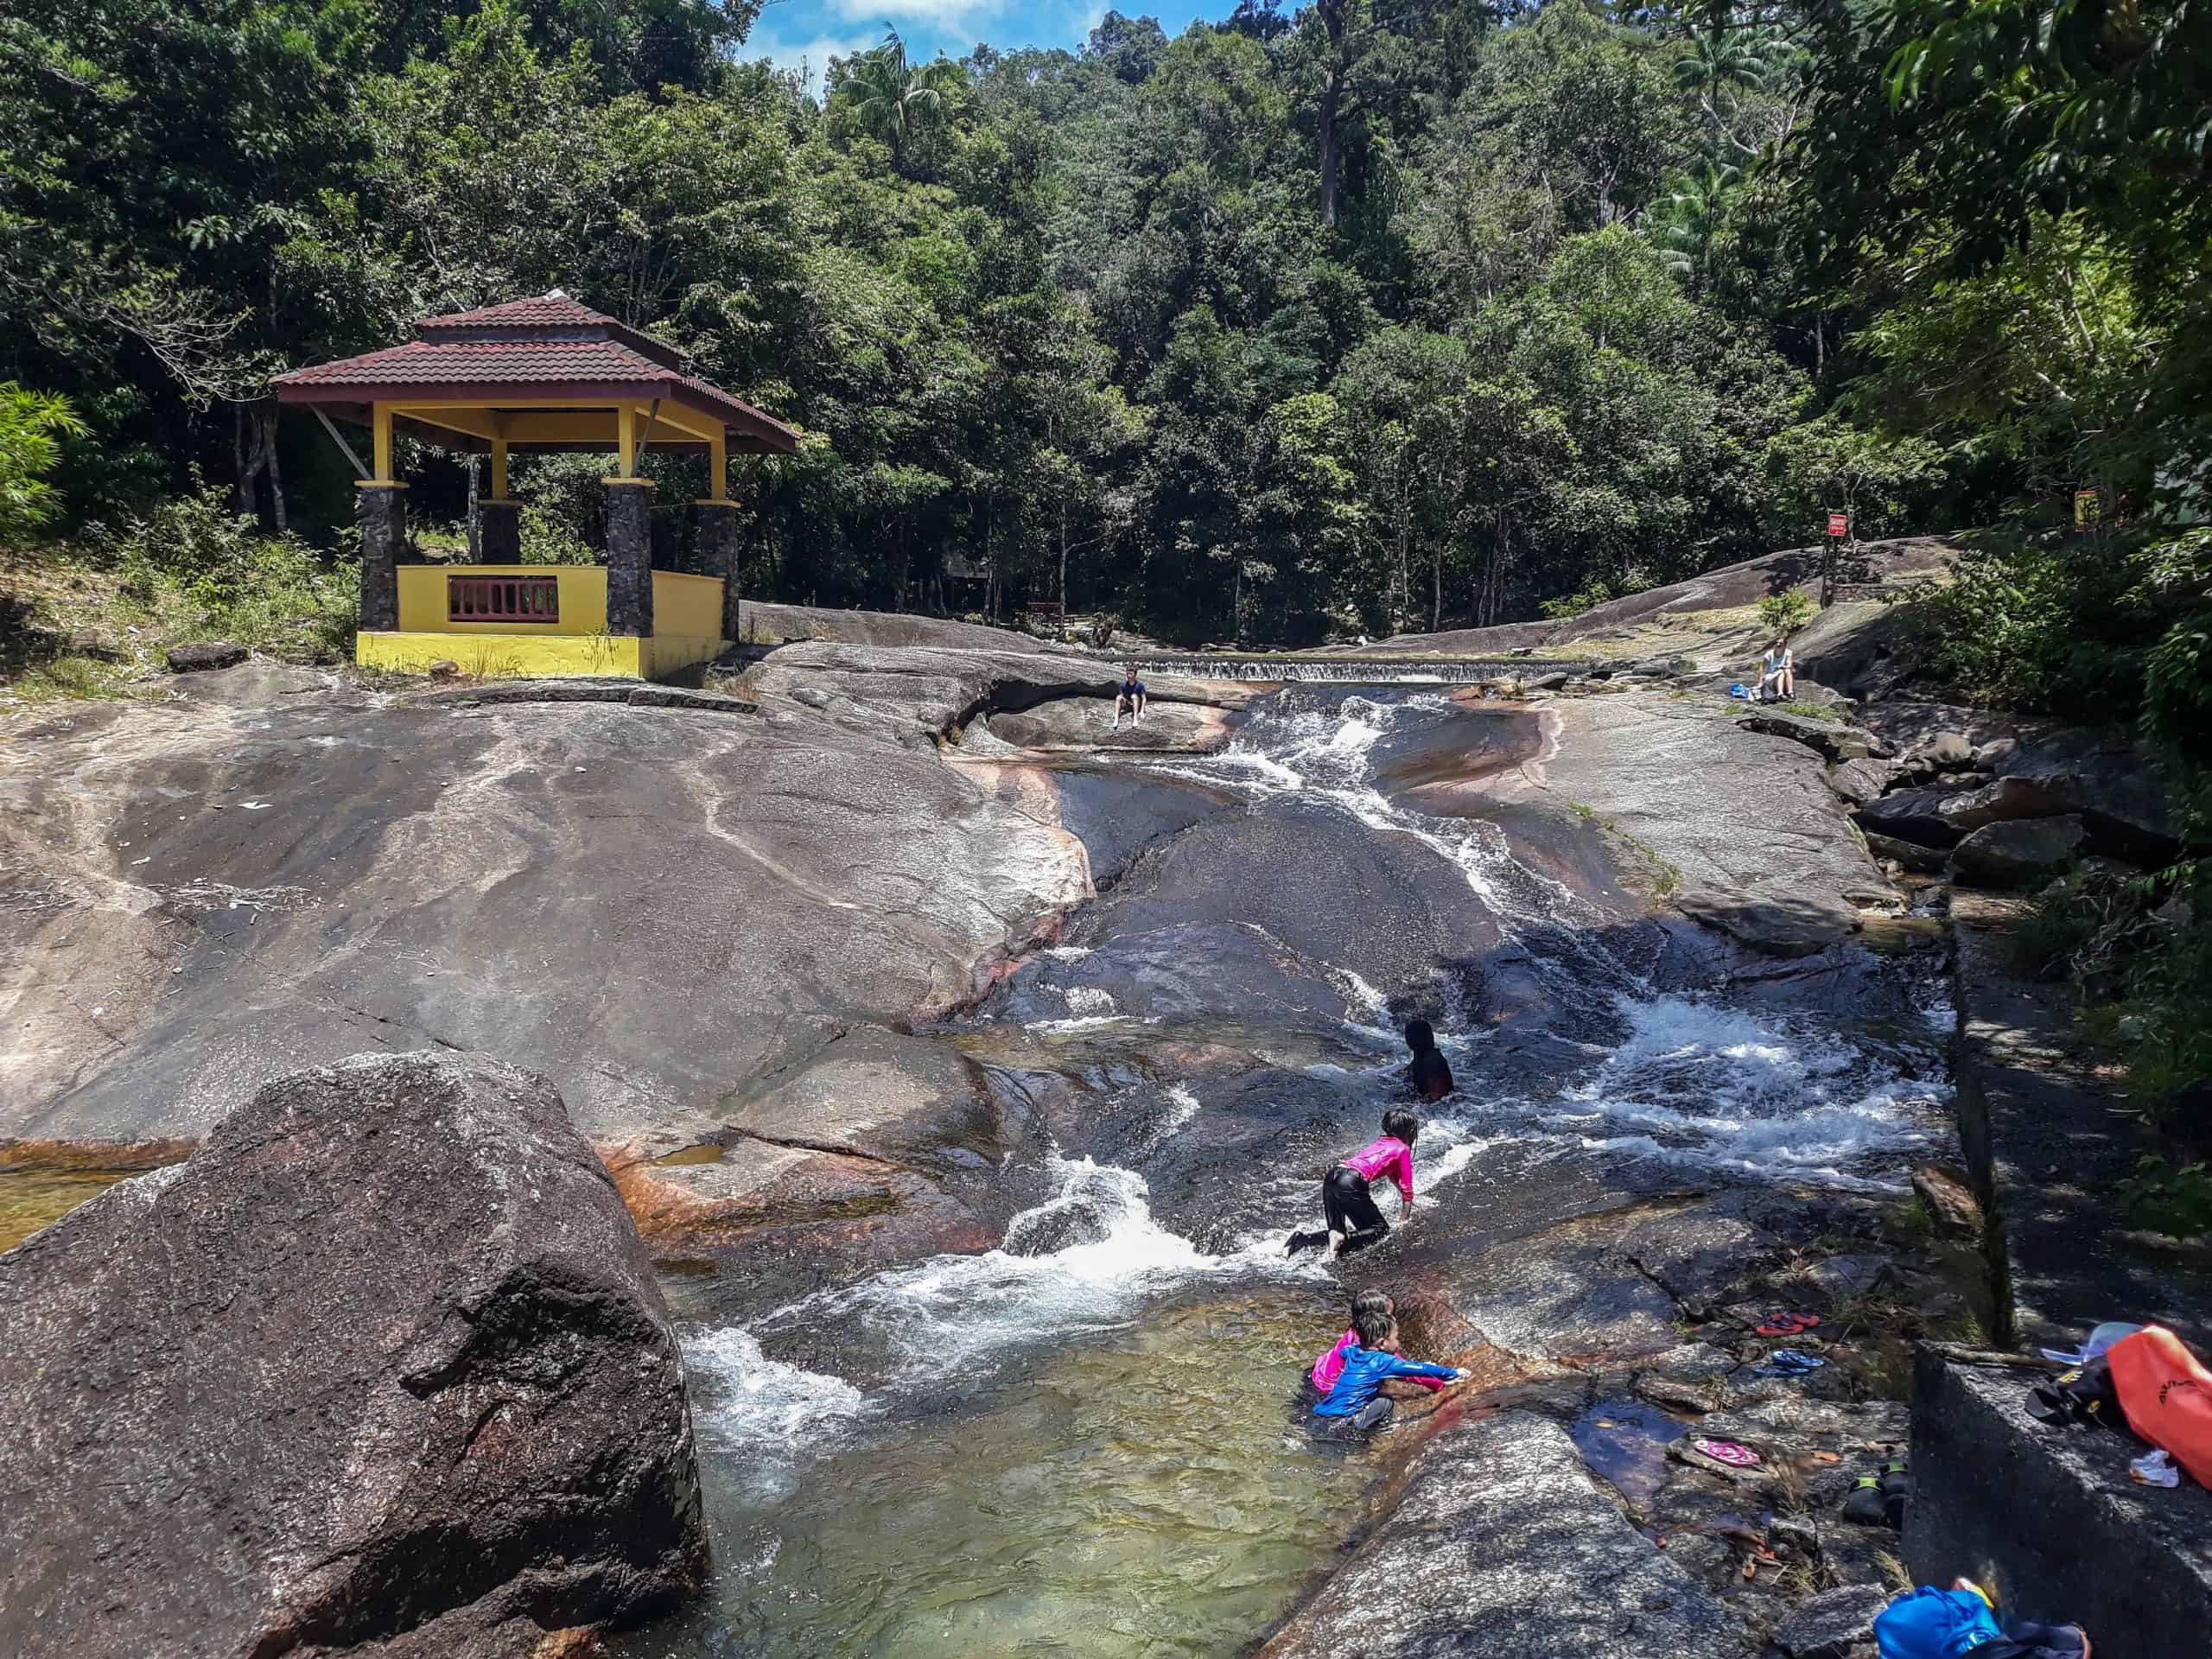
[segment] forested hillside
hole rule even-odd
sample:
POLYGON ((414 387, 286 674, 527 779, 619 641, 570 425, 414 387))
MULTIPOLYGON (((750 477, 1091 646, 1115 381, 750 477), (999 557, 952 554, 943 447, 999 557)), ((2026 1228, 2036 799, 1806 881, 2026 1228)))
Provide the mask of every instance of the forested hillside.
MULTIPOLYGON (((267 398, 270 372, 404 339, 411 318, 560 288, 694 354, 699 372, 806 429, 799 455, 747 463, 749 591, 769 597, 977 609, 1058 596, 1173 638, 1289 641, 1523 617, 1666 581, 1816 534, 1824 509, 1850 509, 1856 532, 2063 521, 2079 487, 2098 486, 2107 518, 2185 497, 2207 454, 2208 25, 2185 0, 2025 8, 2006 0, 1840 0, 1628 11, 1590 1, 1254 3, 1179 36, 1110 11, 1079 51, 1024 50, 919 64, 894 37, 807 86, 747 58, 744 0, 17 0, 0 34, 0 380, 17 382, 5 528, 128 521, 205 479, 265 524, 340 550, 349 476, 323 434, 267 398)), ((535 556, 575 556, 594 533, 596 462, 564 457, 518 467, 535 556)), ((2202 547, 2164 537, 2146 563, 2105 547, 2098 603, 2148 607, 2144 582, 2202 583, 2202 547)), ((427 454, 409 462, 418 524, 465 517, 467 474, 427 454)))

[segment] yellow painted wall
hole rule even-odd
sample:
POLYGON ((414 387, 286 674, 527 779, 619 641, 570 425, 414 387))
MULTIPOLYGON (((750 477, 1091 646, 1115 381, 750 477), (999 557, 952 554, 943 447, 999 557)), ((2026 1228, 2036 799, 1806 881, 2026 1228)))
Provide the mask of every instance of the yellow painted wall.
POLYGON ((394 671, 419 673, 441 662, 452 661, 467 676, 484 678, 594 677, 662 678, 717 656, 725 643, 720 637, 722 586, 721 579, 654 571, 655 636, 643 639, 607 635, 605 568, 502 565, 399 566, 399 629, 392 632, 365 632, 357 634, 357 663, 394 671), (447 577, 453 575, 554 575, 560 583, 560 621, 551 624, 456 623, 447 620, 447 577))
POLYGON ((664 678, 679 671, 711 659, 720 654, 726 642, 717 639, 659 634, 641 642, 646 649, 646 677, 664 678))
POLYGON ((403 565, 397 568, 400 632, 491 635, 522 639, 601 634, 607 629, 607 572, 604 567, 556 567, 512 564, 403 565), (555 623, 453 622, 448 620, 448 576, 454 575, 554 575, 558 581, 560 620, 555 623))
POLYGON ((581 636, 549 632, 535 635, 495 634, 474 628, 467 632, 363 632, 357 634, 357 661, 360 665, 419 674, 439 662, 453 661, 465 675, 484 678, 594 677, 651 677, 645 670, 658 658, 653 649, 664 642, 601 634, 581 636))
POLYGON ((723 582, 718 578, 657 570, 653 572, 654 632, 658 637, 717 638, 721 633, 723 582))

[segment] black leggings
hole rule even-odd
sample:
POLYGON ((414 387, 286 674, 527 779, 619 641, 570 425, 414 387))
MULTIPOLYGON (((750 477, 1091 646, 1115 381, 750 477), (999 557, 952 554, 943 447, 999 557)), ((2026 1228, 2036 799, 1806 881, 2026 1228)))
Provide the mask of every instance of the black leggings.
POLYGON ((1325 1244, 1329 1232, 1345 1234, 1344 1250, 1348 1252, 1379 1242, 1390 1230, 1370 1189, 1366 1177, 1348 1166, 1340 1165, 1332 1168, 1323 1180, 1322 1198, 1326 1225, 1325 1231, 1294 1232, 1288 1243, 1289 1253, 1325 1244))

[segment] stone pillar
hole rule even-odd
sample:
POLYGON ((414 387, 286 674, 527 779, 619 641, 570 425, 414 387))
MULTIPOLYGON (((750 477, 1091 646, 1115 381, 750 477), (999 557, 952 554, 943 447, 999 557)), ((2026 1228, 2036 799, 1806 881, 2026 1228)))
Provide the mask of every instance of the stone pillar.
POLYGON ((737 505, 722 499, 696 501, 697 553, 700 572, 707 575, 719 577, 723 581, 721 639, 733 643, 739 642, 741 589, 739 577, 740 526, 737 505))
POLYGON ((377 482, 358 486, 356 508, 361 556, 359 627, 365 632, 395 632, 399 626, 398 593, 396 572, 405 546, 404 484, 377 482))
POLYGON ((619 637, 651 637, 654 632, 651 522, 652 486, 649 480, 615 478, 607 480, 607 626, 610 633, 619 637))
POLYGON ((479 516, 479 546, 482 563, 513 563, 520 562, 519 504, 508 499, 482 498, 477 503, 479 516))

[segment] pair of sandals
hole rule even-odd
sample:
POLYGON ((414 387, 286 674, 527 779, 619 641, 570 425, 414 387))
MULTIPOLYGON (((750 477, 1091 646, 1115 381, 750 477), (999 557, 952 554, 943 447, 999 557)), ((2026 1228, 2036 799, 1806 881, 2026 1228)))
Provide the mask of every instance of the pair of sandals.
POLYGON ((1905 1462, 1894 1460, 1885 1463, 1876 1475, 1861 1477, 1844 1501, 1841 1510, 1843 1518, 1859 1524, 1881 1526, 1901 1531, 1905 1502, 1912 1489, 1905 1462))

